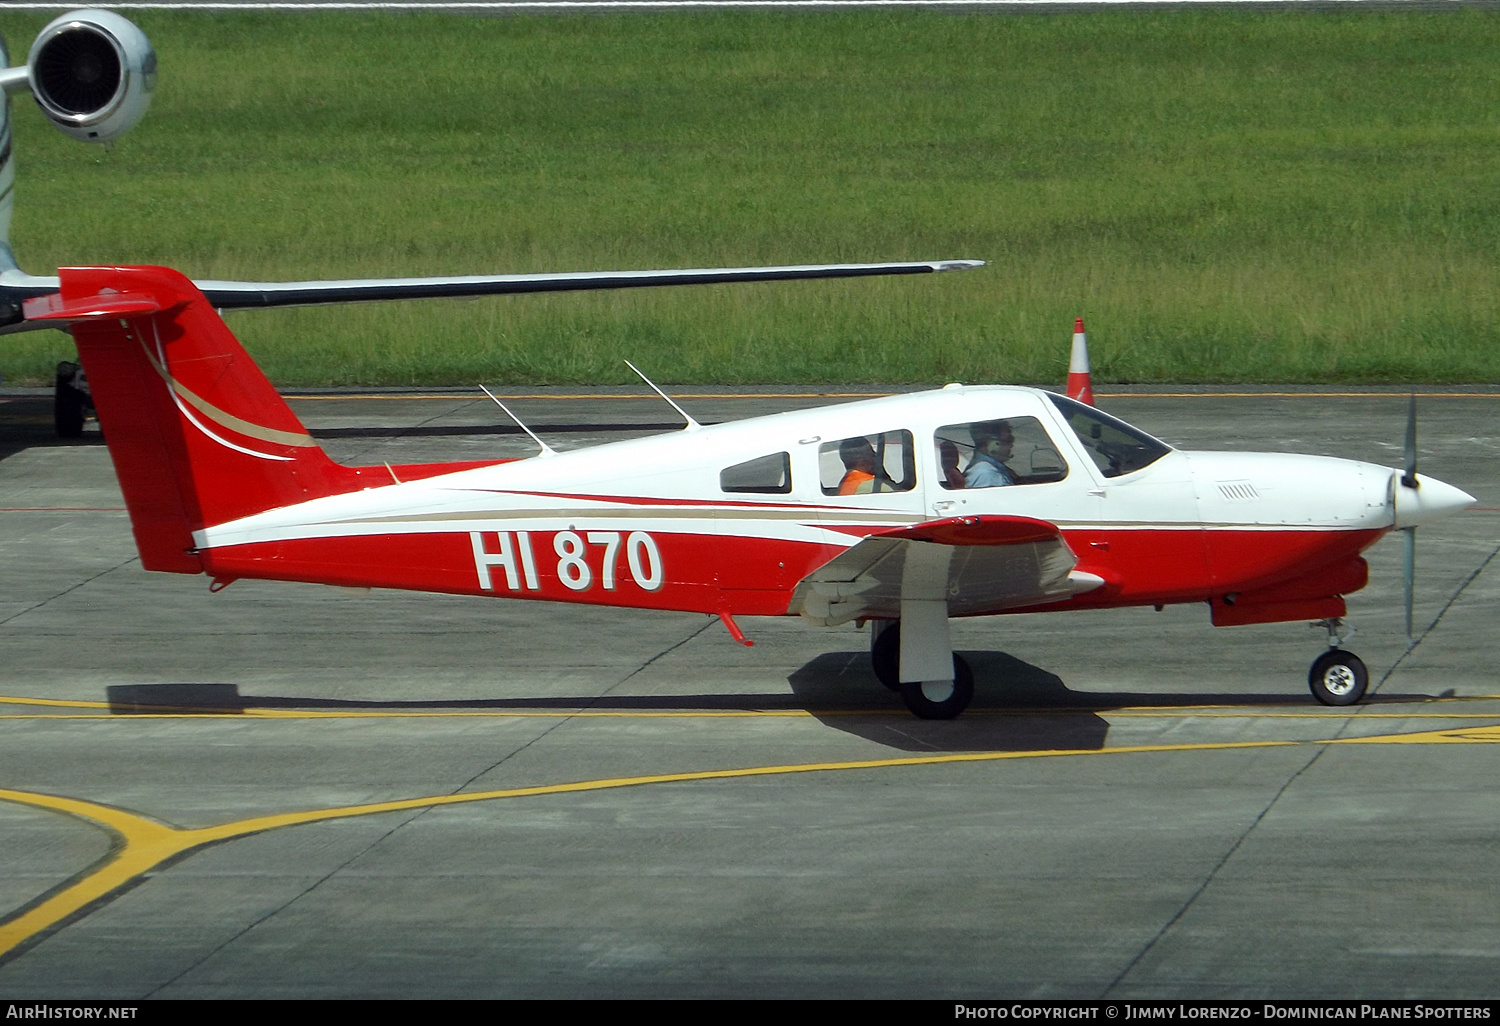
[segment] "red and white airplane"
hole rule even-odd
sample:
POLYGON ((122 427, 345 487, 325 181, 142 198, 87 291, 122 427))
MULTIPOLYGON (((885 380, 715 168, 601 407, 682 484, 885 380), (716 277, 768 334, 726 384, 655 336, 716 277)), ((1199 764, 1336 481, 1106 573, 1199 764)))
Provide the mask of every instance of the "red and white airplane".
POLYGON ((1392 529, 1410 529, 1473 504, 1460 489, 1416 474, 1413 425, 1405 471, 1313 455, 1182 452, 1085 403, 1033 388, 961 386, 708 426, 557 454, 544 444, 538 457, 457 464, 345 467, 327 457, 235 339, 200 289, 176 271, 153 267, 63 268, 58 293, 26 302, 27 319, 72 328, 147 569, 211 576, 214 588, 254 578, 678 610, 717 615, 740 641, 736 615, 798 615, 819 626, 870 619, 875 673, 921 718, 956 717, 972 699, 972 673, 950 645, 950 617, 1207 601, 1215 625, 1321 619, 1332 639, 1309 676, 1314 696, 1336 706, 1359 700, 1368 680, 1361 661, 1338 647, 1346 596, 1367 583, 1362 551, 1392 529))

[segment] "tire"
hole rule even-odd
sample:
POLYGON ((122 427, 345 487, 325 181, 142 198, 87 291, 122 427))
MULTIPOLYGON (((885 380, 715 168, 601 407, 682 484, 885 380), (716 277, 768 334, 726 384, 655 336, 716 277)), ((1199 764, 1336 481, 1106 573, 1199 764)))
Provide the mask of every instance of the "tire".
POLYGON ((874 642, 871 652, 872 670, 881 683, 890 690, 899 692, 901 688, 899 678, 900 626, 899 622, 888 626, 874 642))
POLYGON ((954 719, 966 709, 973 697, 974 685, 972 670, 961 656, 954 654, 954 679, 952 689, 948 695, 938 698, 929 697, 922 683, 908 683, 900 686, 901 697, 911 712, 918 718, 932 720, 945 720, 954 719))
POLYGON ((75 439, 81 437, 86 416, 86 401, 84 395, 72 385, 73 376, 77 369, 75 364, 63 362, 58 367, 54 392, 54 423, 56 435, 64 439, 75 439))
POLYGON ((1309 684, 1312 694, 1320 703, 1331 706, 1347 706, 1359 702, 1365 694, 1368 684, 1368 672, 1364 663, 1356 656, 1343 650, 1333 649, 1325 653, 1313 662, 1309 674, 1309 684))

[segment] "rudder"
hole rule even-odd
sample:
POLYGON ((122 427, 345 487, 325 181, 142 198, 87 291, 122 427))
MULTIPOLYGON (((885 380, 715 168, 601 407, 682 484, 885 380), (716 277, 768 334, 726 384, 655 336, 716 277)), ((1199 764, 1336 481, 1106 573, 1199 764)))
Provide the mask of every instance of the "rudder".
POLYGON ((145 568, 182 573, 202 573, 192 532, 259 512, 357 488, 356 473, 329 459, 194 284, 175 270, 159 267, 60 268, 61 294, 27 302, 27 318, 68 322, 75 339, 108 447, 119 478, 145 568))

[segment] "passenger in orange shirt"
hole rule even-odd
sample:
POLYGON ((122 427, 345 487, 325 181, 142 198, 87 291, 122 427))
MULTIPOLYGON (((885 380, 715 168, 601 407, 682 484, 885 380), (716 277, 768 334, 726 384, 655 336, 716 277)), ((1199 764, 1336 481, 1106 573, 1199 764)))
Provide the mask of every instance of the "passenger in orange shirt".
POLYGON ((874 491, 875 481, 878 466, 875 452, 868 440, 862 436, 843 440, 840 446, 840 457, 847 471, 839 483, 838 495, 866 494, 874 491))

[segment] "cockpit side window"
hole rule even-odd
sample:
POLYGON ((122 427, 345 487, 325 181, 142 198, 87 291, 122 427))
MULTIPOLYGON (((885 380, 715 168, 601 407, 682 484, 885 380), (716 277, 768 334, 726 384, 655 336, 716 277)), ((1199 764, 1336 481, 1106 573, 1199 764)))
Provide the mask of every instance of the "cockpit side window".
POLYGON ((949 425, 939 428, 934 435, 940 483, 946 489, 968 489, 1044 483, 1064 480, 1069 468, 1038 419, 1031 417, 1014 417, 949 425))
POLYGON ((721 490, 728 493, 788 494, 792 491, 790 457, 786 451, 756 458, 724 469, 720 474, 721 490))
POLYGON ((1049 394, 1048 398, 1055 404, 1103 475, 1110 479, 1145 468, 1172 450, 1169 446, 1129 425, 1094 408, 1056 394, 1049 394))
POLYGON ((857 436, 823 444, 819 447, 820 479, 823 495, 850 495, 910 491, 916 484, 915 456, 912 432, 904 430, 893 430, 875 434, 857 436))

